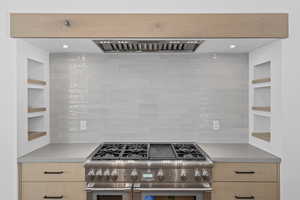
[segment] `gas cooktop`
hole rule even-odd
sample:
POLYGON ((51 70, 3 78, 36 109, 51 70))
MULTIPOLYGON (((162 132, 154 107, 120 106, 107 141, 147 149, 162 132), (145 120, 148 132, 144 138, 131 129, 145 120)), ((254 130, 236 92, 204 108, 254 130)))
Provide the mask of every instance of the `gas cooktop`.
POLYGON ((97 150, 92 157, 91 160, 95 161, 106 160, 198 160, 205 161, 206 159, 205 155, 203 154, 198 145, 191 143, 103 143, 97 150))

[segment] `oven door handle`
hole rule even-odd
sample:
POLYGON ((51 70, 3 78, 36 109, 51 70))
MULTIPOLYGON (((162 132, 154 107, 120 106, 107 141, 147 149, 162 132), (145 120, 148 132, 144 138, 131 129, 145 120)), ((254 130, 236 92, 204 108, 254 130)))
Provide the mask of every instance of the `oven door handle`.
POLYGON ((212 191, 212 188, 134 188, 135 191, 197 191, 202 192, 200 191, 207 192, 212 191))
POLYGON ((131 188, 90 188, 88 187, 84 190, 88 192, 99 191, 131 191, 131 188))

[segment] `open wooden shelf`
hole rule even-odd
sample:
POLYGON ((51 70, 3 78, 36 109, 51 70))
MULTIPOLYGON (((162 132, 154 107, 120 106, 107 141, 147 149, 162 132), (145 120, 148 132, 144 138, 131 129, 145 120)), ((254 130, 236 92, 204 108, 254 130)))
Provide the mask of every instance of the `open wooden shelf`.
POLYGON ((261 83, 266 83, 271 82, 271 78, 260 78, 262 79, 258 79, 252 80, 253 85, 254 84, 261 83))
POLYGON ((33 131, 29 131, 28 134, 28 140, 30 141, 41 137, 47 135, 47 132, 43 132, 33 131))
POLYGON ((28 81, 28 85, 29 84, 44 85, 48 84, 45 82, 47 81, 38 80, 28 79, 27 83, 28 81))
POLYGON ((43 117, 45 113, 43 112, 34 112, 32 113, 28 113, 27 116, 30 120, 30 118, 43 117))
POLYGON ((254 132, 253 131, 252 136, 258 138, 262 140, 267 141, 269 142, 271 139, 271 132, 254 132))
POLYGON ((271 107, 269 106, 254 106, 253 105, 252 110, 256 111, 271 112, 271 107))
POLYGON ((41 112, 46 111, 46 107, 39 107, 37 108, 28 108, 28 113, 39 112, 41 112))
POLYGON ((269 112, 256 111, 252 111, 253 114, 259 116, 267 117, 271 117, 271 113, 269 112))

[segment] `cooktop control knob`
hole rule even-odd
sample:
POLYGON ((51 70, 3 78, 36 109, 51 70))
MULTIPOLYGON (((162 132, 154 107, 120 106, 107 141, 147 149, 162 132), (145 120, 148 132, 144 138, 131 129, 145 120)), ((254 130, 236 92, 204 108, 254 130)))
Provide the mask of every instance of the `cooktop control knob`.
POLYGON ((159 169, 157 173, 157 177, 160 181, 161 180, 164 178, 164 174, 162 169, 159 169))
POLYGON ((131 179, 135 181, 135 179, 136 181, 138 177, 138 173, 136 169, 133 169, 130 175, 131 179))
POLYGON ((111 175, 112 179, 116 180, 118 177, 118 173, 117 169, 113 169, 115 170, 112 170, 111 175))
POLYGON ((108 180, 110 176, 110 172, 109 169, 107 169, 104 171, 104 175, 103 173, 104 177, 106 177, 108 180))
POLYGON ((102 169, 98 169, 96 172, 96 176, 101 177, 103 174, 102 169))
POLYGON ((89 170, 87 175, 90 176, 95 176, 95 169, 91 169, 89 170))
POLYGON ((186 174, 186 170, 182 169, 181 172, 180 176, 182 180, 185 180, 187 176, 186 174))
POLYGON ((94 182, 91 182, 87 183, 87 185, 88 188, 92 188, 96 185, 95 184, 94 182))
POLYGON ((195 169, 194 174, 195 179, 200 179, 201 177, 201 173, 199 169, 195 169))
POLYGON ((207 169, 203 168, 201 174, 204 179, 207 179, 209 177, 209 173, 207 169))

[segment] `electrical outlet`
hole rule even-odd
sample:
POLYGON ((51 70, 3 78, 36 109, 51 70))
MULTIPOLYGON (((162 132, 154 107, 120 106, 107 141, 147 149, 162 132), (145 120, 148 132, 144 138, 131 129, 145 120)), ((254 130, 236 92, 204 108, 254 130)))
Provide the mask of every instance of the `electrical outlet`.
POLYGON ((80 130, 86 130, 87 128, 87 121, 85 120, 81 120, 80 123, 80 130))
POLYGON ((220 121, 218 120, 213 120, 213 125, 212 123, 213 127, 212 126, 213 130, 219 130, 220 128, 220 121))

